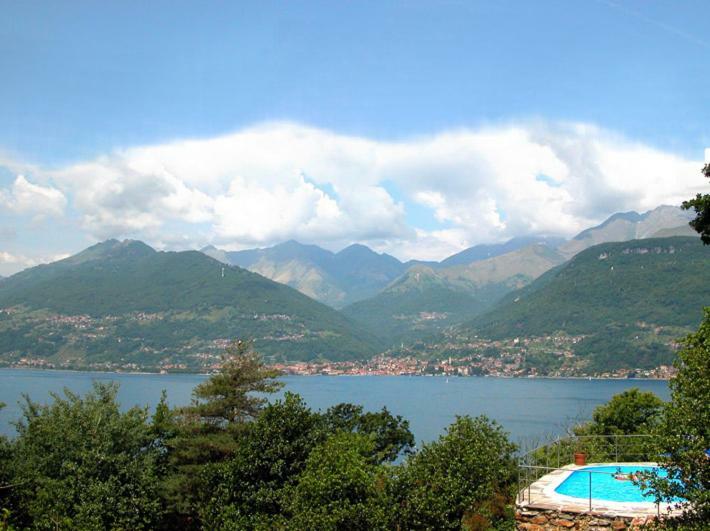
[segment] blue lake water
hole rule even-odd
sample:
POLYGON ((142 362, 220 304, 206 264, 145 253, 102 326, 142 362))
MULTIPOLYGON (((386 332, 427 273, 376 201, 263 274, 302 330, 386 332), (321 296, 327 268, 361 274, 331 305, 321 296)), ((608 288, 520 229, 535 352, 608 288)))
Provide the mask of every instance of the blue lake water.
MULTIPOLYGON (((573 422, 588 419, 595 407, 607 401, 611 396, 631 387, 653 392, 666 401, 670 397, 667 382, 648 380, 516 379, 476 377, 454 378, 415 376, 286 376, 284 390, 299 393, 313 409, 322 409, 341 402, 361 403, 366 409, 377 410, 385 406, 392 412, 408 419, 417 442, 436 439, 457 416, 485 414, 501 423, 516 442, 531 443, 563 433, 573 422)), ((64 387, 82 394, 91 388, 93 380, 114 381, 120 383, 119 402, 126 408, 136 405, 154 407, 165 388, 171 405, 183 405, 189 402, 193 387, 206 377, 199 375, 157 375, 9 369, 0 369, 0 401, 8 405, 0 412, 0 433, 11 435, 15 432, 11 422, 19 417, 21 395, 26 392, 35 402, 47 401, 50 392, 61 392, 64 387)))

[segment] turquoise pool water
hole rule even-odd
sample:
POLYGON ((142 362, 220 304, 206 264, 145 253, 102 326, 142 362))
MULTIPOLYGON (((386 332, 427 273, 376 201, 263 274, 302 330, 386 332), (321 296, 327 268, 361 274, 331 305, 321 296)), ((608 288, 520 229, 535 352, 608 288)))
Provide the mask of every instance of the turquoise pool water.
POLYGON ((590 474, 585 471, 592 471, 591 483, 592 499, 622 502, 655 502, 653 496, 645 492, 631 481, 627 480, 619 480, 614 477, 620 469, 622 474, 627 475, 642 472, 658 471, 661 478, 666 476, 666 471, 658 467, 630 466, 600 466, 596 467, 587 467, 574 472, 554 490, 558 493, 573 497, 589 499, 589 478, 590 474))

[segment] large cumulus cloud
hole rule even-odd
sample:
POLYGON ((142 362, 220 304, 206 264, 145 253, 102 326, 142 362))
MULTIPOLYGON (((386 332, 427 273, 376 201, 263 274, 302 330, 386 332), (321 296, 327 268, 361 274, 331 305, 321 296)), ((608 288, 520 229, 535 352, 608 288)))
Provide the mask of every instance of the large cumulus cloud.
POLYGON ((357 240, 405 258, 439 258, 479 242, 488 242, 531 233, 571 235, 619 210, 647 210, 661 204, 677 204, 700 188, 699 161, 688 160, 588 124, 531 122, 482 128, 453 130, 416 138, 386 141, 351 136, 293 123, 262 124, 216 138, 183 140, 119 150, 91 160, 56 169, 36 169, 39 178, 52 180, 55 214, 63 209, 67 197, 86 231, 96 237, 142 237, 154 242, 199 241, 235 248, 272 244, 290 238, 337 247, 357 240), (432 216, 434 227, 406 214, 415 205, 432 216), (171 233, 177 225, 185 234, 177 238, 171 233))

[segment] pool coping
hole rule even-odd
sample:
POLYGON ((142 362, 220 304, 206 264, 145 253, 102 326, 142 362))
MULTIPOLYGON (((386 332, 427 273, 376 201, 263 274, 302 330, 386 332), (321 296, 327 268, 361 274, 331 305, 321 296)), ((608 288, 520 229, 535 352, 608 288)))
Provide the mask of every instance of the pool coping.
POLYGON ((614 466, 659 466, 654 462, 618 462, 614 463, 588 463, 582 466, 572 464, 561 467, 543 476, 519 493, 517 507, 522 508, 556 510, 564 512, 597 514, 611 516, 622 516, 627 517, 669 515, 677 515, 682 512, 672 504, 649 502, 618 502, 592 498, 592 507, 590 512, 588 498, 578 498, 557 493, 555 489, 570 476, 573 472, 591 467, 614 466))

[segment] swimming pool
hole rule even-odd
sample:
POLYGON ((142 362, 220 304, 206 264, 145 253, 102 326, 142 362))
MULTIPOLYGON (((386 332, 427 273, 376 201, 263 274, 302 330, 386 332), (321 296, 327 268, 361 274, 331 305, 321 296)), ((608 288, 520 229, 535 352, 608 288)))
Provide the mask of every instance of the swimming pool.
POLYGON ((629 480, 621 480, 615 478, 619 471, 625 476, 647 472, 658 471, 660 477, 667 477, 666 471, 659 467, 637 465, 623 466, 595 466, 582 468, 573 472, 555 489, 557 493, 571 497, 589 499, 590 475, 591 470, 591 498, 599 500, 622 502, 656 502, 650 493, 646 492, 629 480))

